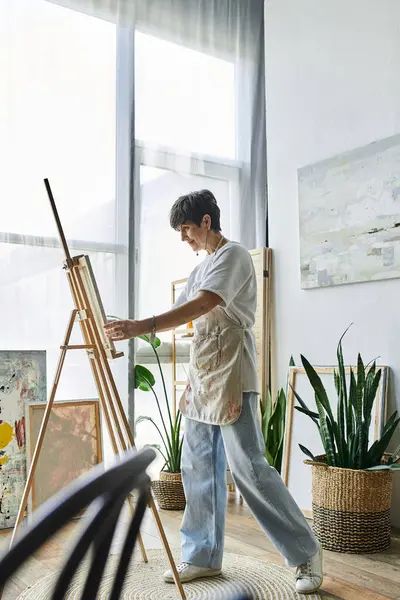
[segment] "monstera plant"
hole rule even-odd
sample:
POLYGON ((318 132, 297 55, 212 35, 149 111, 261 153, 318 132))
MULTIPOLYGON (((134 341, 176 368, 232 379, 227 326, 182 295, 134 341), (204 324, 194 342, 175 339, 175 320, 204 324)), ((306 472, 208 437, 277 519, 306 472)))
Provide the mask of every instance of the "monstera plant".
POLYGON ((176 416, 172 414, 168 398, 165 380, 157 350, 162 342, 156 337, 152 342, 148 335, 142 335, 141 339, 150 345, 154 353, 158 367, 163 394, 163 400, 160 400, 155 388, 156 380, 151 371, 142 365, 136 365, 134 369, 134 387, 139 390, 152 393, 157 406, 160 419, 159 425, 153 418, 146 416, 141 416, 137 419, 136 424, 146 421, 152 423, 160 438, 160 444, 153 445, 160 453, 165 461, 158 480, 152 482, 153 490, 160 508, 171 510, 183 510, 186 504, 181 475, 181 464, 183 437, 181 432, 182 414, 177 410, 176 416), (162 403, 166 409, 166 418, 162 409, 162 403))
MULTIPOLYGON (((158 423, 151 417, 144 415, 139 417, 136 422, 136 426, 146 421, 152 424, 160 439, 160 444, 147 444, 157 449, 164 461, 159 480, 152 481, 152 487, 160 508, 172 510, 183 510, 186 503, 181 475, 181 463, 183 439, 181 428, 182 416, 179 410, 174 416, 170 407, 164 375, 158 353, 161 342, 157 336, 151 342, 150 335, 143 335, 138 338, 150 345, 155 356, 161 384, 163 398, 159 396, 156 390, 156 379, 153 373, 147 368, 141 365, 135 365, 134 370, 130 375, 133 379, 134 388, 141 391, 151 393, 156 403, 160 419, 158 423)), ((108 319, 119 320, 119 317, 109 316, 108 319)))
POLYGON ((154 419, 148 416, 141 416, 137 419, 136 424, 146 421, 151 423, 157 431, 160 438, 161 444, 153 445, 161 454, 165 462, 162 470, 172 473, 180 473, 181 469, 181 461, 183 438, 181 434, 181 428, 182 416, 179 410, 173 417, 170 407, 166 387, 165 380, 157 350, 161 343, 157 336, 152 343, 148 335, 139 336, 152 347, 155 355, 159 371, 162 387, 164 397, 163 402, 166 408, 167 418, 164 417, 160 399, 155 389, 156 380, 152 372, 142 365, 136 365, 134 371, 134 388, 146 392, 151 392, 155 400, 160 418, 160 424, 157 424, 154 419))

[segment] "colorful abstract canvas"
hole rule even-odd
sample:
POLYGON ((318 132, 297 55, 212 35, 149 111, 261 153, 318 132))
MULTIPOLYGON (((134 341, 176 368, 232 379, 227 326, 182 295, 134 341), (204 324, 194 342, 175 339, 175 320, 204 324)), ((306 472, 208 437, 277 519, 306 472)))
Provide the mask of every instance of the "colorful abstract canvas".
POLYGON ((14 527, 26 480, 26 411, 28 403, 46 402, 46 351, 0 351, 0 528, 14 527))
MULTIPOLYGON (((36 469, 33 482, 30 509, 32 511, 71 482, 102 461, 102 449, 99 404, 97 400, 77 400, 65 402, 57 402, 53 405, 36 469)), ((29 405, 28 440, 28 463, 32 459, 44 414, 46 405, 29 405)))

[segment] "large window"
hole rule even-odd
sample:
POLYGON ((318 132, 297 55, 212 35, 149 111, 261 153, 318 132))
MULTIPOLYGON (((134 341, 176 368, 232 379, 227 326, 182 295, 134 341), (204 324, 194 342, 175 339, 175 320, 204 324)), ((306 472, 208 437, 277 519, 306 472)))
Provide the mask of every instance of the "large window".
MULTIPOLYGON (((127 283, 127 234, 120 224, 126 222, 127 208, 116 204, 115 192, 116 29, 114 25, 40 0, 3 0, 0 4, 0 56, 2 60, 0 86, 0 155, 2 175, 0 179, 0 312, 2 316, 1 349, 47 349, 48 385, 50 389, 72 304, 68 283, 62 268, 64 256, 58 245, 58 236, 42 178, 49 177, 72 254, 89 253, 107 313, 126 313, 127 283)), ((61 399, 97 397, 87 358, 83 352, 72 352, 68 356, 57 396, 61 399)), ((113 365, 124 400, 126 396, 126 363, 121 358, 113 365)), ((78 327, 74 340, 81 341, 78 327)))

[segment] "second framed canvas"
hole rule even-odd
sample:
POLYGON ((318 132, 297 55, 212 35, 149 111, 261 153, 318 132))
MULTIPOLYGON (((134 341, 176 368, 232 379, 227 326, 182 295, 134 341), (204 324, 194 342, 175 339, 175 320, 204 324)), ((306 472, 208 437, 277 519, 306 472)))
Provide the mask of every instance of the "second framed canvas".
MULTIPOLYGON (((103 460, 99 404, 98 400, 73 400, 75 401, 56 402, 51 413, 35 473, 29 509, 31 513, 48 499, 71 482, 103 460)), ((29 414, 27 428, 27 444, 28 468, 32 459, 39 433, 45 410, 46 404, 29 405, 29 414)))
MULTIPOLYGON (((310 466, 303 463, 307 458, 300 449, 299 444, 301 444, 310 450, 314 456, 324 453, 322 444, 317 427, 308 416, 301 413, 294 408, 298 403, 294 395, 293 388, 311 411, 317 412, 313 390, 304 369, 300 367, 290 367, 289 374, 289 385, 287 399, 284 449, 283 454, 282 477, 289 490, 306 517, 312 517, 312 471, 310 466)), ((382 372, 373 410, 369 438, 370 444, 380 436, 386 417, 387 387, 389 368, 385 366, 377 366, 382 372)), ((336 418, 337 408, 337 395, 334 382, 334 372, 337 367, 326 366, 324 367, 314 367, 321 379, 331 404, 333 413, 336 418)), ((346 375, 350 378, 350 367, 346 367, 346 375)))
POLYGON ((15 350, 11 351, 1 350, 0 355, 0 529, 14 527, 26 481, 26 421, 29 403, 42 403, 46 401, 46 351, 15 350))

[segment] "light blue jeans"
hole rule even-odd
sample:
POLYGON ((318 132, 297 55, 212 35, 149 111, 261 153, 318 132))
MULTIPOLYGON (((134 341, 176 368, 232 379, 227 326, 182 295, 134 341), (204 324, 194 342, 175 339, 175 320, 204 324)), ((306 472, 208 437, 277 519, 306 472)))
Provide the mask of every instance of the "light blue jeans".
POLYGON ((185 419, 185 433, 182 460, 182 477, 187 502, 181 529, 182 543, 182 561, 198 566, 218 569, 222 566, 227 498, 226 476, 227 460, 236 486, 258 522, 279 551, 284 557, 288 566, 294 567, 304 563, 317 552, 317 542, 306 520, 276 470, 269 465, 264 456, 264 444, 258 412, 258 396, 254 393, 244 393, 242 414, 234 424, 226 426, 210 425, 189 419, 185 419))

